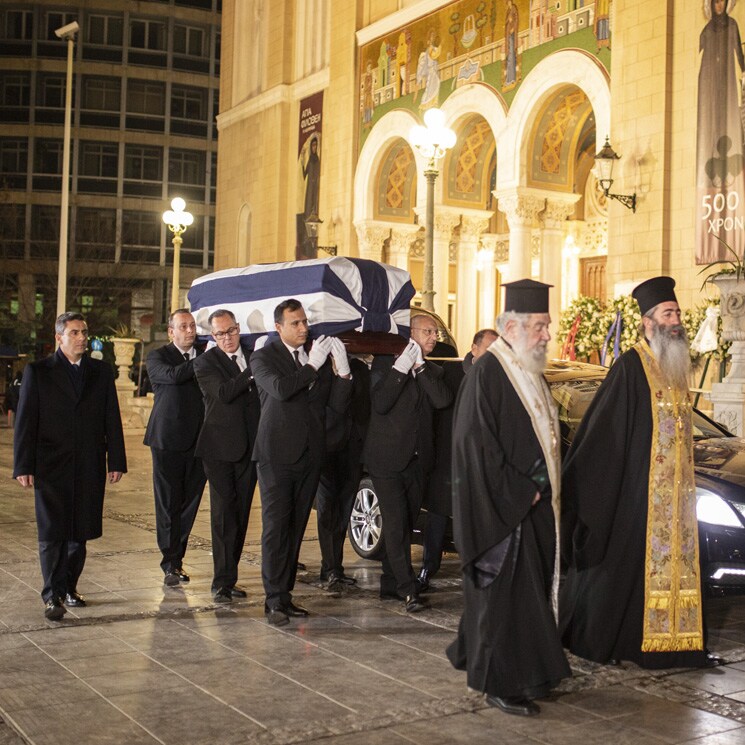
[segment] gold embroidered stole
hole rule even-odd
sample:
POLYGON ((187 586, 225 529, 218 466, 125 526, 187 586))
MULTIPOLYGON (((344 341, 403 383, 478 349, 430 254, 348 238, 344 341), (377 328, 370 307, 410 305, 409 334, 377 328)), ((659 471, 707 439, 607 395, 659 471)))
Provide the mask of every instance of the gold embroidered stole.
POLYGON ((688 390, 668 385, 647 342, 643 339, 634 346, 641 359, 650 390, 653 427, 650 459, 645 567, 645 597, 642 652, 670 652, 703 650, 702 613, 692 427, 692 407, 688 390))
POLYGON ((559 452, 560 434, 558 418, 558 410, 543 375, 529 373, 522 367, 512 349, 500 336, 488 349, 497 358, 530 417, 534 432, 543 452, 547 467, 552 493, 552 506, 554 514, 556 547, 555 551, 551 601, 554 616, 558 623, 558 596, 560 573, 560 456, 559 452))

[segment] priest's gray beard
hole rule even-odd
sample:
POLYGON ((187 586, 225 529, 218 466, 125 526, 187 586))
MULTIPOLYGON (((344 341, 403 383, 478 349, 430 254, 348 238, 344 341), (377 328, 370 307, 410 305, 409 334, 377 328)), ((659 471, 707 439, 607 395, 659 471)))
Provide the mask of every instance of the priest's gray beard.
POLYGON ((665 326, 655 323, 649 345, 659 364, 662 372, 669 381, 677 387, 688 388, 688 378, 691 368, 691 364, 688 340, 683 325, 665 326), (676 329, 679 333, 677 335, 673 334, 676 329))
POLYGON ((540 341, 532 348, 528 348, 529 336, 529 332, 520 324, 518 328, 517 337, 512 346, 514 352, 521 366, 528 372, 536 374, 542 374, 545 368, 547 355, 547 343, 544 341, 540 341))

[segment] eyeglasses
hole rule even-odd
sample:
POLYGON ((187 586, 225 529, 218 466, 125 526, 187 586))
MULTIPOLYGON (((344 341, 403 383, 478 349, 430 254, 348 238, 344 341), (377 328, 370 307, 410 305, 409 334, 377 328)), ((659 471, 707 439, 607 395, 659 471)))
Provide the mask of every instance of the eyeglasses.
POLYGON ((239 332, 239 326, 232 326, 224 331, 213 332, 212 335, 216 340, 220 340, 228 336, 232 336, 239 332))
POLYGON ((437 334, 437 329, 424 328, 420 327, 412 327, 410 331, 417 331, 421 333, 426 337, 432 336, 437 334))

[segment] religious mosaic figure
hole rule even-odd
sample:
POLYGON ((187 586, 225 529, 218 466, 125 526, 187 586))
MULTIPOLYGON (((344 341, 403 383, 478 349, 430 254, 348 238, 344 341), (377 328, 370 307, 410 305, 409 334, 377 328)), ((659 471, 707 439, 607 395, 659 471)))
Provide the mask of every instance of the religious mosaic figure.
POLYGON ((366 126, 371 124, 374 112, 374 100, 373 93, 374 77, 372 69, 372 64, 368 61, 365 73, 362 76, 362 100, 363 122, 366 126))
POLYGON ((745 246, 745 179, 743 175, 743 132, 740 84, 738 79, 745 68, 745 64, 737 22, 729 15, 737 0, 704 0, 704 13, 709 19, 700 36, 701 63, 698 82, 697 171, 697 209, 698 217, 696 261, 701 265, 727 257, 727 250, 721 241, 730 246, 742 257, 745 246))
POLYGON ((425 109, 438 104, 440 81, 438 59, 441 52, 441 42, 432 28, 429 33, 427 39, 427 48, 419 56, 416 77, 417 84, 424 89, 419 106, 420 109, 425 109))
POLYGON ((514 2, 508 0, 506 12, 505 27, 505 36, 504 40, 505 48, 505 69, 504 82, 505 86, 514 86, 517 80, 517 57, 518 35, 518 21, 519 19, 518 10, 514 2))
POLYGON ((318 137, 313 137, 310 142, 310 154, 307 161, 303 167, 303 176, 306 182, 304 205, 304 215, 306 218, 312 215, 318 215, 319 199, 320 173, 320 159, 318 155, 318 137))
POLYGON ((596 0, 595 33, 599 52, 601 48, 605 47, 609 48, 610 44, 610 0, 596 0))

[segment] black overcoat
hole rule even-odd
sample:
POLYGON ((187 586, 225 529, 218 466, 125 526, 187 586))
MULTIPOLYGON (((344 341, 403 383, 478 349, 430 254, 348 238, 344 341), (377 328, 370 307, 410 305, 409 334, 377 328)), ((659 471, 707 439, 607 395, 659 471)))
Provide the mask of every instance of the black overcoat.
POLYGON ((112 367, 108 363, 84 357, 82 361, 83 381, 81 396, 76 395, 65 358, 58 352, 42 360, 29 364, 24 372, 14 435, 14 476, 33 475, 39 541, 83 541, 101 537, 104 493, 107 472, 127 470, 123 433, 112 367))

